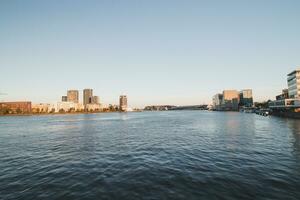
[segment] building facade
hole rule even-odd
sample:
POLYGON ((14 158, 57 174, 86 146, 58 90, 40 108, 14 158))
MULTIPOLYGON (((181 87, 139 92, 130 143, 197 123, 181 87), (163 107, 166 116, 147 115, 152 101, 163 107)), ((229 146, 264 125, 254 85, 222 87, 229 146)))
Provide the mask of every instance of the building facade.
POLYGON ((67 96, 62 96, 62 102, 67 102, 68 100, 67 96))
POLYGON ((276 96, 276 100, 284 100, 289 98, 288 89, 283 89, 281 94, 276 96))
POLYGON ((51 112, 51 104, 45 103, 40 103, 38 104, 32 104, 32 113, 47 113, 51 112))
POLYGON ((84 106, 80 103, 68 102, 58 102, 57 105, 56 109, 58 109, 55 111, 60 112, 77 112, 82 111, 84 110, 84 106))
POLYGON ((126 111, 127 109, 127 105, 128 107, 127 102, 128 104, 127 100, 127 96, 125 95, 121 95, 119 99, 119 107, 120 111, 126 111))
POLYGON ((241 90, 239 94, 239 105, 243 107, 251 107, 253 106, 253 102, 252 89, 243 89, 245 90, 241 90))
POLYGON ((288 88, 288 92, 289 98, 293 99, 294 98, 300 98, 300 69, 298 70, 296 70, 292 72, 287 75, 288 77, 287 76, 288 88))
POLYGON ((92 104, 100 104, 100 100, 99 96, 93 96, 92 99, 92 104))
POLYGON ((0 102, 0 110, 2 114, 22 114, 31 113, 32 105, 32 104, 33 103, 25 101, 27 102, 0 102))
POLYGON ((239 94, 237 90, 224 90, 223 93, 222 104, 221 109, 227 111, 238 111, 239 107, 239 94))
POLYGON ((223 99, 223 95, 221 94, 217 94, 213 96, 213 105, 212 109, 215 110, 221 110, 222 101, 223 99))
POLYGON ((101 111, 102 109, 101 105, 99 104, 87 104, 85 107, 86 110, 90 112, 90 111, 94 112, 92 111, 101 111))
POLYGON ((68 90, 67 93, 67 101, 70 102, 79 103, 79 91, 77 90, 68 90))
POLYGON ((93 100, 93 90, 91 89, 84 89, 83 92, 83 105, 86 106, 87 104, 91 104, 93 100))

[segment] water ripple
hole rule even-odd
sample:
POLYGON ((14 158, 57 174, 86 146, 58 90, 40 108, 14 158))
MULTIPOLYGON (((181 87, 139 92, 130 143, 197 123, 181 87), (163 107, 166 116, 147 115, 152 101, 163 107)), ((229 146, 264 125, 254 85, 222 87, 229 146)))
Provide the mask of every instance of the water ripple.
POLYGON ((23 199, 154 199, 296 199, 300 199, 300 121, 277 118, 266 118, 249 114, 188 111, 153 112, 118 114, 118 113, 83 115, 36 116, 26 117, 0 117, 0 199, 23 199))

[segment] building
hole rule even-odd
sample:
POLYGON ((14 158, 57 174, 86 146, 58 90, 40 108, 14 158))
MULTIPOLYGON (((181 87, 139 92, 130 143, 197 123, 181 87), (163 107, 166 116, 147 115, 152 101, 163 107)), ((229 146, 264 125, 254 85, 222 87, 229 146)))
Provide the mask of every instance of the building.
POLYGON ((100 104, 100 100, 99 96, 93 96, 92 98, 92 102, 90 103, 95 104, 100 104))
POLYGON ((238 111, 239 107, 239 92, 236 90, 224 90, 223 93, 223 95, 221 109, 227 111, 238 111))
POLYGON ((212 109, 215 110, 221 110, 222 101, 223 99, 223 95, 221 94, 217 94, 213 96, 213 102, 212 109))
POLYGON ((51 112, 51 104, 45 103, 40 103, 38 104, 32 104, 32 113, 47 113, 51 112))
POLYGON ((299 69, 297 70, 296 70, 292 72, 287 75, 288 77, 287 76, 288 88, 288 94, 289 98, 293 99, 294 98, 300 98, 300 69, 299 69))
POLYGON ((26 101, 24 102, 0 102, 0 113, 5 114, 22 114, 31 113, 31 110, 32 106, 31 102, 26 101))
POLYGON ((67 93, 67 101, 70 102, 79 103, 79 91, 77 90, 68 90, 67 93))
POLYGON ((86 110, 91 112, 95 111, 99 111, 103 109, 102 108, 100 104, 87 104, 85 107, 86 110))
POLYGON ((84 89, 83 92, 83 105, 86 106, 87 104, 91 104, 93 99, 93 90, 91 89, 84 89))
POLYGON ((83 105, 79 103, 69 102, 58 102, 57 104, 57 108, 56 108, 58 112, 79 112, 84 110, 84 106, 83 105))
POLYGON ((288 89, 284 89, 281 94, 276 96, 276 101, 272 101, 268 103, 268 105, 271 111, 271 114, 274 115, 283 117, 294 118, 300 119, 300 70, 295 70, 287 75, 287 77, 288 89))
POLYGON ((121 95, 119 99, 119 107, 120 111, 126 111, 127 109, 127 105, 128 107, 127 102, 127 96, 125 95, 121 95))
POLYGON ((253 101, 252 90, 250 89, 243 89, 245 90, 241 90, 239 94, 239 105, 243 107, 252 107, 253 105, 253 101))
POLYGON ((68 101, 67 96, 62 96, 62 102, 67 102, 68 101))
POLYGON ((281 94, 276 96, 276 100, 278 101, 279 100, 284 100, 289 98, 288 89, 283 89, 281 94))

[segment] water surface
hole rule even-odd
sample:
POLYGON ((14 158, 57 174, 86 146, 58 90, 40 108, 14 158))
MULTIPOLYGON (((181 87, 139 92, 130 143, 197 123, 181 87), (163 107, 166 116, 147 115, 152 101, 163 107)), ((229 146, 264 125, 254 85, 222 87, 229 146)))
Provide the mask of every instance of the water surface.
POLYGON ((14 117, 0 117, 0 199, 20 199, 24 200, 31 199, 123 199, 278 199, 300 199, 300 121, 273 117, 264 117, 251 114, 196 111, 172 111, 168 112, 121 113, 14 117))

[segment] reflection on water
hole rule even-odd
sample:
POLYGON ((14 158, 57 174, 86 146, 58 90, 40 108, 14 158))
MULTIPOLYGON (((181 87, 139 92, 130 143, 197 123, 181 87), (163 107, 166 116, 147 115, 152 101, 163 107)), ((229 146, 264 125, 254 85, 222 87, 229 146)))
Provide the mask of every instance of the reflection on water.
POLYGON ((300 156, 300 122, 299 120, 291 119, 286 119, 286 122, 290 130, 293 134, 291 135, 294 137, 291 137, 291 144, 292 142, 294 146, 294 150, 295 156, 296 154, 299 158, 300 156))
POLYGON ((172 111, 168 112, 119 113, 20 117, 0 117, 0 199, 125 199, 300 199, 300 121, 273 117, 263 117, 251 114, 192 111, 172 111))

